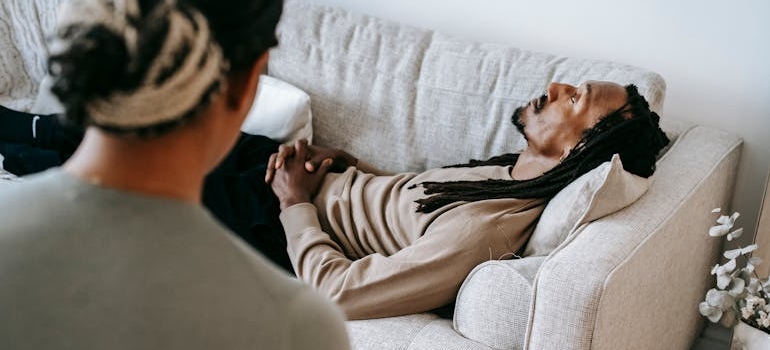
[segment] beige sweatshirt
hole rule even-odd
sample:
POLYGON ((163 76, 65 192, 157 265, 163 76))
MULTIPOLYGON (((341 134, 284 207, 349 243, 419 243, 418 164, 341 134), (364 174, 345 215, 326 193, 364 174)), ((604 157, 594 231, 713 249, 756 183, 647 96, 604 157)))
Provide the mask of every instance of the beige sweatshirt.
POLYGON ((375 176, 351 167, 341 174, 329 173, 313 204, 301 203, 285 209, 280 217, 286 232, 289 255, 299 278, 310 284, 339 304, 350 319, 378 318, 422 312, 445 305, 453 301, 465 277, 476 265, 487 260, 512 258, 526 241, 546 202, 541 199, 500 199, 448 205, 431 213, 418 213, 415 201, 426 196, 422 187, 407 189, 413 184, 431 181, 510 179, 510 167, 493 166, 435 169, 418 174, 410 173, 387 176, 375 176))

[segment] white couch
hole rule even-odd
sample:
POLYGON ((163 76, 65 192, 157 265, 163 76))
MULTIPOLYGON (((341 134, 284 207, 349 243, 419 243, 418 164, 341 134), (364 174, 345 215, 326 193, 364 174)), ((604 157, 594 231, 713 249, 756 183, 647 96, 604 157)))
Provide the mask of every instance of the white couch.
MULTIPOLYGON (((662 112, 664 128, 674 142, 660 160, 655 178, 647 193, 629 207, 564 233, 568 237, 549 253, 512 260, 491 260, 478 266, 466 280, 458 296, 454 319, 444 319, 429 313, 390 318, 349 322, 349 332, 355 349, 687 349, 704 324, 696 308, 711 283, 709 271, 717 256, 718 241, 707 237, 711 208, 729 206, 741 141, 733 135, 707 127, 687 125, 673 121, 662 112)), ((661 111, 666 85, 659 75, 639 68, 612 62, 568 58, 525 51, 503 45, 467 42, 425 30, 293 0, 287 4, 279 30, 280 46, 272 51, 268 74, 298 86, 311 95, 315 143, 344 148, 382 169, 392 171, 414 171, 478 159, 522 149, 524 142, 509 122, 513 109, 541 92, 549 81, 575 83, 595 79, 637 84, 655 110, 661 111)), ((45 35, 50 32, 58 0, 3 0, 0 7, 0 105, 44 114, 36 104, 39 84, 45 73, 45 35)))
MULTIPOLYGON (((655 179, 646 194, 629 207, 579 227, 548 255, 483 263, 470 274, 459 293, 453 319, 443 319, 430 313, 390 318, 348 322, 355 349, 688 349, 704 324, 696 308, 711 283, 709 271, 717 255, 718 241, 707 236, 711 208, 728 207, 742 141, 732 135, 709 127, 682 125, 663 114, 663 127, 674 141, 659 162, 655 179)), ((315 142, 343 148, 386 171, 416 171, 519 150, 525 144, 509 123, 512 110, 543 91, 550 80, 576 84, 589 79, 635 83, 654 109, 660 112, 665 94, 665 81, 655 73, 619 63, 561 57, 526 51, 502 45, 468 42, 421 29, 299 1, 289 1, 278 30, 280 45, 270 53, 269 74, 298 86, 311 95, 315 142)))

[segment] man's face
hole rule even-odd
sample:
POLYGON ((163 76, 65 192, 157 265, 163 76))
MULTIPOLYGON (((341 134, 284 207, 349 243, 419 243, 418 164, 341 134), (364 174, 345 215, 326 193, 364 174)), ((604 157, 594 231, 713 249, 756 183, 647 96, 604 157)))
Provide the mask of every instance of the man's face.
POLYGON ((577 87, 565 84, 555 83, 549 84, 545 94, 516 109, 512 118, 514 124, 524 136, 528 143, 528 147, 546 156, 560 157, 576 146, 581 139, 585 131, 591 128, 603 117, 613 111, 622 107, 627 102, 627 94, 623 86, 611 82, 589 81, 577 87))

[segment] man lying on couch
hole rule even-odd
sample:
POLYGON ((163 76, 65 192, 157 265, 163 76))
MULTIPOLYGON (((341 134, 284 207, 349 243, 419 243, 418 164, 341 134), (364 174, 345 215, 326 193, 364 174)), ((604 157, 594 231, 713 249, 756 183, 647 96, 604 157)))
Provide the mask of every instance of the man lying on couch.
POLYGON ((658 125, 659 119, 633 85, 624 87, 613 83, 592 81, 577 87, 554 83, 549 85, 546 93, 516 110, 511 120, 527 139, 527 147, 520 154, 508 154, 481 161, 422 172, 380 176, 345 152, 308 145, 304 142, 283 146, 270 159, 266 178, 280 201, 280 219, 285 230, 288 254, 297 275, 336 301, 351 319, 386 317, 426 311, 451 303, 468 273, 482 261, 513 256, 522 249, 547 201, 576 178, 619 154, 625 170, 643 177, 653 175, 657 153, 670 142, 658 125), (327 173, 332 165, 349 167, 340 174, 327 173))

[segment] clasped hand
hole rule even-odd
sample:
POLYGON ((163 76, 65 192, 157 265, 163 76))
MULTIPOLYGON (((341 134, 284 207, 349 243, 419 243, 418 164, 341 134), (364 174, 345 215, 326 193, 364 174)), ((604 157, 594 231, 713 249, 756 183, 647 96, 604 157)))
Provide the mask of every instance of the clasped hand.
POLYGON ((357 162, 356 158, 341 150, 309 145, 305 139, 297 141, 293 144, 283 144, 279 146, 278 152, 271 155, 268 161, 265 180, 270 185, 280 202, 281 210, 298 203, 310 202, 319 190, 325 176, 329 172, 341 172, 349 166, 354 166, 357 162))

